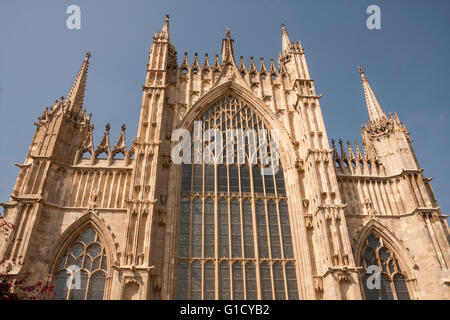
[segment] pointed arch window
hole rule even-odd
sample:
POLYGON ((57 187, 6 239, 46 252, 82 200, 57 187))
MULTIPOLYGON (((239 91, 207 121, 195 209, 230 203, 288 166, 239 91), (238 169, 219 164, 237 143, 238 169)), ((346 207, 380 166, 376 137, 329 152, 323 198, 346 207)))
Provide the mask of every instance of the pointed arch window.
MULTIPOLYGON (((232 142, 231 153, 225 147, 223 151, 223 162, 217 161, 212 164, 194 161, 198 153, 193 140, 191 164, 182 164, 180 213, 178 221, 178 241, 177 272, 175 288, 177 299, 298 299, 297 281, 290 226, 290 222, 283 170, 280 164, 277 171, 267 171, 270 162, 261 161, 261 151, 253 149, 255 145, 250 143, 250 138, 261 147, 262 135, 267 134, 267 156, 274 152, 269 131, 259 116, 252 111, 245 102, 233 96, 227 96, 212 105, 200 119, 203 133, 212 128, 221 133, 215 135, 214 139, 221 135, 224 147, 229 129, 242 130, 245 134, 239 145, 237 136, 232 142), (238 160, 243 154, 246 161, 238 160), (234 161, 227 161, 231 156, 234 161)), ((202 141, 202 150, 207 150, 209 143, 202 141)), ((195 131, 191 136, 195 139, 195 131)), ((215 157, 217 151, 213 148, 215 157)))
POLYGON ((365 245, 361 259, 363 269, 361 271, 361 284, 363 287, 364 295, 366 300, 409 300, 410 298, 407 283, 407 279, 401 268, 395 253, 391 250, 383 243, 383 239, 372 233, 365 241, 365 245), (379 272, 379 282, 376 281, 375 274, 379 272))
POLYGON ((108 265, 105 249, 98 234, 90 226, 80 234, 69 246, 60 260, 55 275, 55 300, 102 300, 104 295, 108 265))

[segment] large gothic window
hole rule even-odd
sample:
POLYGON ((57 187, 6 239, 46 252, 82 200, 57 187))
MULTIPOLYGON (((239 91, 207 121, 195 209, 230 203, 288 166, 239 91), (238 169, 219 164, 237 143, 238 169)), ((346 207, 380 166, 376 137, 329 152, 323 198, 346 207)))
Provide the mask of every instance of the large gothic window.
MULTIPOLYGON (((232 146, 231 151, 223 149, 223 162, 217 161, 209 163, 194 161, 200 155, 193 142, 191 164, 183 164, 182 172, 181 199, 178 232, 178 247, 176 293, 176 299, 298 299, 298 290, 288 208, 283 172, 281 165, 277 168, 270 162, 264 161, 259 149, 254 147, 254 141, 267 147, 267 155, 270 159, 275 151, 269 132, 259 117, 242 101, 232 96, 227 96, 211 106, 201 119, 201 132, 205 133, 209 128, 218 130, 214 140, 222 140, 224 145, 232 146), (243 139, 227 139, 230 129, 241 129, 245 133, 243 139), (245 155, 245 162, 240 160, 241 155, 245 155)), ((202 141, 202 150, 208 150, 207 143, 202 141)), ((197 134, 194 128, 193 137, 197 134)))
POLYGON ((385 246, 383 239, 372 234, 366 239, 362 259, 361 282, 366 300, 409 300, 410 298, 406 282, 406 278, 400 267, 399 263, 394 253, 385 246), (374 281, 376 274, 379 274, 379 282, 374 281))
POLYGON ((104 292, 106 280, 106 276, 108 268, 105 249, 101 242, 99 236, 92 228, 88 228, 69 246, 64 255, 60 260, 55 276, 56 280, 55 285, 55 299, 60 300, 102 300, 104 297, 104 292))

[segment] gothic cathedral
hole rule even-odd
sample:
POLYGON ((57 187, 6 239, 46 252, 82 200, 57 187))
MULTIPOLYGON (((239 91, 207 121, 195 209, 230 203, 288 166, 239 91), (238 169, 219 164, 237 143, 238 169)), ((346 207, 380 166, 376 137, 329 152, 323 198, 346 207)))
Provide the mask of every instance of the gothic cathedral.
POLYGON ((31 273, 31 280, 55 285, 55 299, 432 299, 449 299, 450 265, 449 227, 433 193, 429 178, 424 177, 414 152, 409 133, 397 114, 385 113, 370 86, 363 69, 359 68, 369 116, 361 130, 362 144, 332 140, 330 146, 313 80, 310 75, 301 43, 290 41, 286 28, 282 24, 282 49, 277 62, 260 60, 258 69, 252 57, 248 66, 235 58, 233 42, 228 28, 220 52, 210 64, 207 54, 202 64, 196 52, 190 64, 186 52, 180 65, 170 39, 168 15, 160 32, 155 33, 149 55, 137 134, 131 146, 127 148, 124 124, 117 142, 110 143, 108 124, 99 145, 94 146, 92 117, 82 108, 90 55, 85 59, 68 94, 46 109, 35 124, 37 128, 24 164, 15 164, 20 170, 9 201, 3 204, 5 220, 15 225, 13 242, 0 233, 0 261, 6 261, 4 272, 11 274, 31 273), (276 147, 271 142, 269 154, 279 153, 279 167, 275 168, 253 158, 253 139, 263 140, 268 131, 277 137, 276 147), (215 139, 230 142, 232 147, 225 155, 226 161, 202 161, 211 139, 206 132, 216 132, 215 139), (183 158, 188 160, 180 164, 173 160, 173 147, 179 142, 172 133, 178 128, 190 133, 193 140, 183 158), (255 133, 242 136, 242 143, 226 134, 230 130, 255 133), (229 161, 241 155, 245 161, 229 161))

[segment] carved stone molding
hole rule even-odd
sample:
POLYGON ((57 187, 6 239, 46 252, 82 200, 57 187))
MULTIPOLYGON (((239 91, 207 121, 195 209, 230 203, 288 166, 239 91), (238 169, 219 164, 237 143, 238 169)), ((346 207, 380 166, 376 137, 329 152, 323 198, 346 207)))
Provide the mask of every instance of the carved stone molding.
POLYGON ((164 208, 159 208, 157 212, 157 221, 158 225, 163 226, 166 224, 166 220, 167 212, 164 208))
POLYGON ((162 157, 162 166, 165 168, 169 168, 172 163, 171 156, 168 154, 163 154, 162 157))
POLYGON ((323 277, 321 276, 314 276, 313 279, 314 283, 314 287, 317 292, 319 292, 323 291, 323 277))
POLYGON ((306 228, 311 229, 313 228, 313 219, 312 214, 305 214, 305 220, 306 228))
POLYGON ((153 290, 156 291, 160 291, 162 286, 163 275, 158 273, 154 273, 156 274, 152 274, 152 277, 151 275, 153 290))

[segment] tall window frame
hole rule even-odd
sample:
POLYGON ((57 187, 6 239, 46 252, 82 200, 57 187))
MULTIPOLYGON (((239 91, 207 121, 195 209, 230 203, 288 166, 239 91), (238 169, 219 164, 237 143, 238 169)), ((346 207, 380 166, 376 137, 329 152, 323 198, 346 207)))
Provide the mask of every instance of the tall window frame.
POLYGON ((109 264, 106 249, 97 230, 90 225, 85 227, 78 234, 70 243, 58 259, 58 264, 54 273, 55 293, 54 300, 104 300, 106 297, 106 292, 109 269, 109 264))
POLYGON ((411 292, 408 286, 408 280, 407 276, 403 270, 396 254, 390 247, 385 244, 383 238, 372 232, 364 241, 364 247, 360 259, 362 268, 360 274, 360 278, 363 295, 366 300, 411 300, 411 292), (376 286, 375 275, 379 270, 379 287, 376 286))
MULTIPOLYGON (((245 147, 240 149, 235 138, 233 150, 234 163, 230 164, 226 161, 230 154, 223 150, 223 163, 206 164, 203 160, 201 164, 195 164, 196 150, 192 145, 191 164, 182 164, 180 213, 177 225, 177 274, 175 284, 175 298, 180 299, 297 299, 299 296, 288 206, 282 166, 270 175, 262 175, 262 168, 268 169, 269 164, 255 160, 250 156, 256 152, 250 147, 248 135, 245 139, 245 147), (238 163, 239 152, 245 153, 245 163, 238 163)), ((264 129, 267 134, 268 158, 276 150, 270 143, 271 139, 270 132, 257 114, 241 99, 229 95, 215 102, 200 118, 203 133, 209 129, 220 129, 224 146, 227 140, 226 129, 255 130, 257 140, 264 129)), ((203 141, 201 150, 205 150, 208 144, 203 141)))

